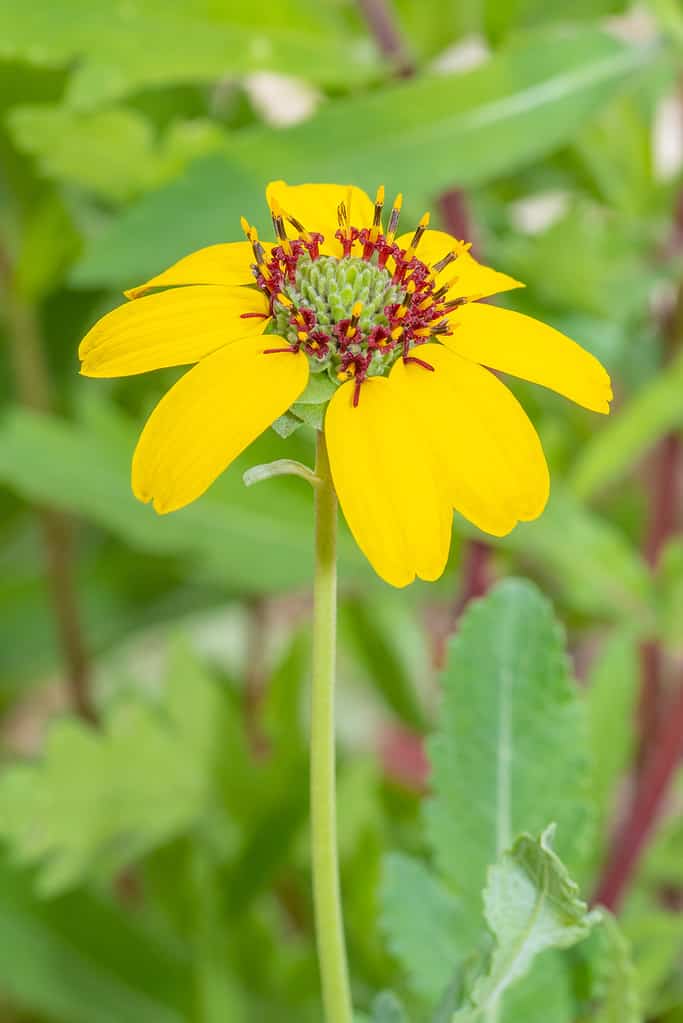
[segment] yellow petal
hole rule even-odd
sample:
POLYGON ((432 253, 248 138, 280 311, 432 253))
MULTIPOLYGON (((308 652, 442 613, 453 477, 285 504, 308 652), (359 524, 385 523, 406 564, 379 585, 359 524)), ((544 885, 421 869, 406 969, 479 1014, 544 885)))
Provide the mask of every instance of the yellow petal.
POLYGON ((236 338, 261 334, 267 325, 268 303, 263 294, 254 288, 207 286, 179 288, 148 296, 120 306, 100 319, 91 329, 81 343, 79 350, 83 375, 94 377, 113 377, 137 374, 158 368, 189 364, 197 361, 236 338), (250 313, 267 314, 263 316, 243 316, 250 313))
MULTIPOLYGON (((371 226, 373 218, 374 204, 363 190, 352 185, 310 184, 291 186, 283 181, 273 181, 267 187, 265 194, 270 207, 274 198, 286 213, 290 214, 308 230, 322 233, 325 239, 321 247, 322 253, 338 256, 342 255, 342 247, 334 236, 339 227, 337 211, 341 203, 346 204, 350 224, 358 229, 371 226)), ((295 230, 289 226, 288 233, 292 238, 296 236, 295 230)), ((360 253, 360 247, 356 245, 354 254, 360 253)))
POLYGON ((254 259, 251 244, 245 241, 217 244, 203 248, 181 259, 166 270, 142 284, 124 292, 127 298, 136 299, 151 289, 174 286, 207 284, 235 286, 253 284, 254 278, 251 268, 254 259))
POLYGON ((553 328, 531 317, 487 304, 470 303, 456 310, 449 319, 454 334, 443 337, 443 343, 463 356, 493 369, 516 376, 552 389, 580 405, 597 412, 608 414, 612 391, 609 376, 598 360, 579 345, 553 328))
POLYGON ((509 390, 489 371, 456 355, 440 345, 428 344, 419 348, 419 357, 435 368, 433 373, 418 365, 397 362, 390 374, 390 381, 404 407, 414 418, 414 431, 424 446, 432 448, 450 501, 455 509, 485 532, 500 536, 509 532, 519 520, 529 520, 538 516, 546 505, 549 489, 548 470, 537 433, 520 405, 509 390))
MULTIPOLYGON (((457 258, 436 274, 438 287, 453 281, 447 293, 448 300, 463 297, 481 298, 525 286, 522 283, 507 275, 477 262, 464 247, 462 243, 449 234, 435 230, 427 230, 419 243, 416 256, 431 267, 453 251, 458 253, 457 258)), ((403 248, 407 248, 413 236, 412 232, 403 235, 395 241, 403 248)))
MULTIPOLYGON (((156 512, 167 513, 182 507, 199 497, 245 448, 296 400, 307 384, 309 372, 306 356, 302 353, 264 354, 265 338, 244 338, 224 347, 206 358, 182 377, 161 400, 146 423, 133 457, 132 485, 135 496, 144 502, 152 501, 156 512)), ((268 335, 268 347, 286 344, 283 339, 268 335)))
POLYGON ((347 522, 358 545, 381 577, 394 586, 403 587, 417 576, 431 581, 441 576, 448 557, 452 515, 436 479, 435 468, 386 378, 373 377, 362 384, 358 407, 353 407, 354 382, 343 384, 331 399, 325 419, 325 429, 333 481, 347 522))

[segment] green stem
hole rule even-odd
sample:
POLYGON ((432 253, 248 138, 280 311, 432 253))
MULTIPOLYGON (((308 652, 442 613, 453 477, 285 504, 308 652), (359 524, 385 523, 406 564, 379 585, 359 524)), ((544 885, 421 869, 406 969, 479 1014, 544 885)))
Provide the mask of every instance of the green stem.
POLYGON ((326 1023, 352 1023, 352 1012, 340 895, 336 829, 334 694, 336 632, 336 552, 337 502, 331 479, 324 433, 319 432, 317 444, 316 474, 320 482, 315 491, 315 562, 313 636, 313 665, 311 731, 311 767, 310 782, 313 883, 318 954, 326 1023))

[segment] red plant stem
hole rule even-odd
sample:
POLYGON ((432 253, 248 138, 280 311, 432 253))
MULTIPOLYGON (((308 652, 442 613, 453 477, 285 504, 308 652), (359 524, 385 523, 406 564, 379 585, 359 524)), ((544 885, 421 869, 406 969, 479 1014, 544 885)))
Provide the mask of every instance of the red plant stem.
POLYGON ((398 75, 402 77, 410 77, 414 72, 414 65, 406 49, 396 21, 395 13, 387 0, 358 0, 358 5, 376 42, 379 49, 382 53, 394 66, 398 75))
MULTIPOLYGON (((664 684, 665 653, 659 639, 650 639, 641 645, 641 688, 638 715, 640 742, 633 801, 626 820, 617 834, 594 899, 611 909, 619 908, 677 769, 683 749, 683 683, 669 708, 663 708, 666 692, 664 684)), ((676 531, 679 512, 679 481, 682 449, 678 434, 669 434, 660 441, 653 455, 654 474, 650 502, 650 521, 643 547, 644 556, 653 572, 657 569, 662 552, 667 542, 676 531)), ((683 284, 680 284, 670 319, 664 325, 667 355, 672 355, 683 339, 683 284)), ((678 198, 670 247, 672 257, 683 249, 683 192, 678 198)))
POLYGON ((629 817, 614 844, 611 858, 596 892, 594 901, 613 911, 618 909, 660 812, 683 753, 683 684, 681 684, 673 701, 663 718, 641 777, 641 781, 629 817))
MULTIPOLYGON (((36 510, 41 530, 45 557, 45 576, 50 591, 53 614, 64 661, 66 678, 73 708, 84 720, 94 723, 97 717, 91 694, 89 664, 82 632, 73 567, 71 523, 59 510, 41 505, 36 510)), ((12 270, 8 256, 0 248, 0 292, 19 399, 26 406, 41 412, 49 411, 51 403, 48 374, 44 361, 41 335, 36 310, 15 293, 12 270)))

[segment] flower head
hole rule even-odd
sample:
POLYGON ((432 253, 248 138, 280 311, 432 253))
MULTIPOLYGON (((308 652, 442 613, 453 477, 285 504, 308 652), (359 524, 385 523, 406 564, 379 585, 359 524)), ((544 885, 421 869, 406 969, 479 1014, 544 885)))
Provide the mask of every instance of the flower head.
POLYGON ((352 534, 380 576, 396 586, 441 576, 448 556, 453 508, 486 532, 500 537, 543 511, 549 491, 548 471, 538 436, 517 400, 491 369, 539 383, 594 411, 609 412, 610 381, 599 361, 567 337, 532 318, 479 301, 520 283, 475 261, 466 244, 430 227, 427 213, 410 233, 398 234, 402 196, 386 211, 383 187, 373 202, 360 188, 329 185, 288 186, 280 180, 266 189, 276 240, 267 243, 244 218, 245 241, 214 245, 191 254, 125 295, 132 300, 103 317, 81 342, 82 374, 98 377, 131 375, 162 367, 195 364, 159 402, 144 428, 133 458, 132 483, 135 495, 164 514, 194 501, 258 435, 295 404, 315 377, 329 395, 323 421, 334 484, 352 534))

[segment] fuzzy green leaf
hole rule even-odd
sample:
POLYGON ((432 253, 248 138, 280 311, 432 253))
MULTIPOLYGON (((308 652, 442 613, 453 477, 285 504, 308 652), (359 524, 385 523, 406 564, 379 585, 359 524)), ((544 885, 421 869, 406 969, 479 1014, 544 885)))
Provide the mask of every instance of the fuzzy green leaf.
POLYGON ((535 959, 549 948, 563 949, 575 944, 588 934, 597 917, 587 912, 587 906, 578 898, 578 889, 552 848, 553 825, 537 839, 523 834, 490 870, 484 896, 486 920, 496 941, 487 972, 476 980, 465 1004, 453 1015, 453 1023, 477 1023, 496 1011, 505 992, 527 973, 535 959))
POLYGON ((444 695, 438 730, 429 745, 434 794, 427 807, 427 830, 440 870, 453 883, 474 916, 479 919, 481 891, 485 883, 487 866, 495 862, 519 832, 539 832, 550 819, 556 819, 562 856, 570 863, 580 862, 585 850, 590 815, 587 788, 588 767, 582 706, 568 673, 562 633, 549 604, 531 584, 514 579, 499 584, 487 598, 469 607, 451 644, 449 660, 442 680, 444 695))

